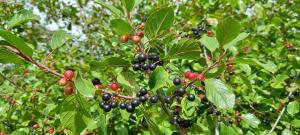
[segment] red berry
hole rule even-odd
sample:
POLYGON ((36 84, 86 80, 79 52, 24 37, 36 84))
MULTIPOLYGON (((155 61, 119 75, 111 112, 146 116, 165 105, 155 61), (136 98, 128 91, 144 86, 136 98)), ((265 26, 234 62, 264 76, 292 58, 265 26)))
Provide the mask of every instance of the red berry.
POLYGON ((101 89, 101 85, 97 84, 95 85, 96 89, 101 89))
POLYGON ((192 72, 190 71, 186 71, 184 75, 185 75, 185 76, 187 79, 192 72))
POLYGON ((197 75, 193 73, 189 73, 187 78, 190 80, 195 80, 197 76, 195 76, 197 75))
POLYGON ((68 86, 66 88, 65 86, 64 93, 67 95, 71 95, 72 94, 74 90, 73 87, 69 86, 68 86))
POLYGON ((141 23, 139 27, 141 30, 145 30, 144 29, 145 24, 143 23, 141 23))
POLYGON ((213 31, 208 31, 207 34, 210 38, 211 37, 214 35, 213 31))
POLYGON ((132 36, 132 41, 135 43, 139 43, 141 38, 141 37, 137 35, 133 35, 135 36, 132 36))
POLYGON ((116 83, 112 83, 110 86, 110 88, 114 91, 118 89, 118 84, 116 83))
POLYGON ((64 72, 64 77, 69 80, 72 80, 74 76, 74 72, 72 70, 68 70, 64 72))
POLYGON ((54 128, 49 128, 48 132, 51 134, 55 133, 54 132, 54 128))
POLYGON ((205 75, 203 74, 199 74, 197 77, 198 80, 200 81, 204 81, 205 79, 205 75))
POLYGON ((138 32, 137 35, 141 38, 145 37, 144 36, 144 32, 142 31, 138 32))
POLYGON ((62 86, 65 85, 66 85, 67 81, 66 78, 62 77, 64 78, 61 78, 58 82, 58 84, 62 86))
POLYGON ((128 41, 129 37, 127 35, 123 35, 120 37, 120 41, 124 43, 128 41))
POLYGON ((0 135, 6 135, 6 134, 3 130, 3 133, 1 130, 0 135))
POLYGON ((227 68, 230 70, 234 69, 233 68, 233 64, 229 63, 231 64, 227 64, 227 68))
POLYGON ((34 124, 33 127, 34 129, 38 129, 39 128, 39 124, 34 124))

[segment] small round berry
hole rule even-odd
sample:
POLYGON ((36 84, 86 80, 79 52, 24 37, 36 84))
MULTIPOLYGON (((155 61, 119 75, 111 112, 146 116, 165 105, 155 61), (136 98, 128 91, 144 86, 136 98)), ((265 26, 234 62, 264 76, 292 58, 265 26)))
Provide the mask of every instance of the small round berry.
POLYGON ((66 95, 70 95, 74 92, 74 88, 70 86, 66 86, 68 87, 65 87, 64 92, 66 95))
POLYGON ((105 103, 105 101, 101 101, 99 104, 100 108, 104 108, 103 107, 105 103))
POLYGON ((140 95, 139 100, 144 103, 147 99, 145 96, 141 96, 140 95))
POLYGON ((189 77, 192 72, 190 71, 186 71, 184 75, 185 75, 185 78, 189 78, 189 77))
POLYGON ((189 101, 194 101, 195 99, 195 95, 193 94, 189 94, 187 98, 189 101))
POLYGON ((176 78, 173 79, 173 84, 176 85, 180 85, 181 83, 181 79, 176 77, 176 78))
POLYGON ((157 96, 154 96, 150 97, 150 102, 153 103, 157 103, 158 99, 158 97, 157 96))
POLYGON ((289 94, 288 90, 287 92, 286 90, 284 93, 285 96, 288 96, 289 94))
POLYGON ((94 86, 97 85, 101 85, 100 79, 98 78, 94 78, 92 81, 92 82, 94 86))
POLYGON ((230 70, 234 69, 233 68, 233 64, 229 63, 231 64, 227 64, 227 68, 230 70))
POLYGON ((167 96, 165 97, 165 101, 167 104, 171 104, 172 102, 172 97, 171 96, 167 96))
POLYGON ((177 89, 176 93, 178 97, 179 96, 183 96, 185 93, 185 88, 181 88, 177 89))
POLYGON ((134 43, 139 43, 141 39, 141 37, 137 35, 133 35, 135 36, 131 36, 133 37, 131 38, 134 43))
POLYGON ((110 86, 111 90, 115 91, 116 90, 119 88, 117 83, 112 83, 110 86))
POLYGON ((187 78, 190 80, 195 80, 196 78, 196 74, 193 73, 189 73, 187 78))
POLYGON ((234 121, 231 119, 228 121, 229 126, 230 125, 232 125, 234 121))
POLYGON ((109 112, 111 110, 111 106, 108 104, 104 104, 102 108, 105 112, 109 112))
POLYGON ((177 102, 180 103, 181 103, 181 102, 183 98, 182 96, 176 96, 177 102))
POLYGON ((67 84, 67 82, 66 78, 62 77, 64 78, 61 78, 58 82, 58 84, 62 86, 67 84))
POLYGON ((144 70, 148 70, 149 68, 149 64, 148 63, 144 63, 143 65, 142 63, 142 69, 144 70))
POLYGON ((145 37, 144 36, 144 32, 142 31, 138 32, 137 35, 141 38, 145 37))
POLYGON ((111 96, 112 95, 108 93, 104 93, 102 96, 102 100, 106 101, 110 100, 111 96))
POLYGON ((205 75, 201 73, 201 74, 198 75, 197 78, 199 81, 205 81, 205 75))
POLYGON ((134 112, 135 108, 135 107, 130 104, 127 104, 126 107, 126 111, 130 113, 134 112))
POLYGON ((138 99, 134 99, 131 101, 131 105, 134 107, 135 107, 139 106, 140 102, 138 99))
POLYGON ((291 101, 294 100, 294 95, 291 95, 287 98, 291 101))
POLYGON ((136 63, 138 64, 134 64, 133 66, 133 70, 136 71, 140 70, 141 69, 140 64, 136 63))
POLYGON ((34 129, 38 129, 40 127, 39 124, 34 124, 33 127, 34 129))
POLYGON ((140 54, 139 54, 137 58, 139 61, 139 62, 143 62, 146 61, 147 57, 146 54, 142 53, 140 54))
POLYGON ((120 37, 120 41, 124 43, 128 41, 129 37, 127 35, 123 35, 121 36, 120 37))
POLYGON ((50 127, 52 128, 49 128, 48 132, 51 134, 55 133, 54 132, 54 128, 50 127))
POLYGON ((236 73, 234 71, 230 71, 229 74, 230 75, 234 75, 236 73))
POLYGON ((231 81, 230 80, 230 77, 226 77, 225 80, 227 82, 231 81))
POLYGON ((139 92, 140 94, 138 95, 142 96, 146 95, 148 91, 146 90, 148 89, 142 88, 141 88, 139 92))
POLYGON ((121 102, 120 105, 120 109, 126 109, 126 103, 125 102, 121 102))
POLYGON ((74 75, 74 71, 72 70, 68 70, 64 72, 64 77, 69 80, 73 79, 74 75))
POLYGON ((210 38, 211 37, 214 35, 213 31, 208 31, 207 34, 210 38))
POLYGON ((118 104, 116 101, 112 101, 110 106, 112 107, 110 108, 115 108, 119 105, 118 104))
POLYGON ((152 71, 156 69, 156 65, 153 63, 152 62, 149 66, 150 70, 152 70, 152 71))

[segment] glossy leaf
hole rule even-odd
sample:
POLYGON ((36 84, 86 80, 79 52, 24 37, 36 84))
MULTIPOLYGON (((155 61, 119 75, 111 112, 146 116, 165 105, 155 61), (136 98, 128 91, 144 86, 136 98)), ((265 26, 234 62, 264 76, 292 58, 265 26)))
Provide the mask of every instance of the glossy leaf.
POLYGON ((287 110, 288 114, 292 115, 292 116, 299 112, 299 103, 296 101, 292 101, 294 102, 290 102, 287 106, 287 110))
POLYGON ((95 92, 95 88, 91 82, 90 80, 86 80, 82 79, 81 75, 79 74, 81 73, 77 73, 76 79, 74 83, 76 88, 80 94, 81 94, 87 97, 93 97, 93 96, 95 92))
POLYGON ((254 114, 248 113, 249 114, 244 114, 240 117, 242 117, 242 121, 243 121, 247 124, 253 128, 258 128, 258 127, 261 122, 260 121, 254 114))
POLYGON ((235 101, 235 96, 233 92, 227 88, 227 87, 221 80, 217 79, 206 79, 205 82, 206 95, 209 101, 210 101, 219 108, 222 109, 230 109, 234 107, 235 101))
POLYGON ((39 21, 40 19, 40 17, 39 16, 34 14, 32 10, 28 10, 24 9, 20 11, 10 19, 7 23, 7 25, 8 29, 12 28, 26 22, 31 21, 39 21))
POLYGON ((64 45, 66 41, 67 42, 69 40, 73 39, 74 37, 63 30, 59 30, 55 32, 53 33, 55 34, 53 34, 49 44, 52 49, 54 50, 64 45))
POLYGON ((0 63, 5 63, 3 64, 7 63, 22 64, 24 63, 24 60, 22 59, 17 55, 16 54, 9 51, 3 48, 0 48, 0 63))
POLYGON ((114 30, 120 35, 130 35, 132 31, 132 28, 129 23, 121 19, 115 19, 111 21, 111 25, 114 30))
POLYGON ((149 82, 149 86, 153 92, 154 92, 159 89, 165 86, 168 80, 169 74, 164 70, 165 69, 161 67, 157 67, 152 73, 150 76, 149 82))
POLYGON ((164 32, 169 29, 172 25, 174 21, 174 12, 172 7, 166 7, 168 8, 163 8, 156 12, 151 15, 150 15, 145 24, 145 34, 149 39, 153 39, 159 36, 164 32))
POLYGON ((125 90, 132 94, 135 93, 137 93, 139 89, 139 87, 137 83, 134 78, 134 74, 133 74, 130 72, 123 72, 119 75, 118 76, 117 78, 118 84, 119 82, 122 86, 123 88, 124 86, 125 90))
POLYGON ((173 45, 170 49, 165 59, 186 59, 191 60, 200 59, 200 46, 199 42, 195 41, 196 40, 187 39, 183 39, 179 41, 179 43, 173 45))
POLYGON ((230 42, 238 36, 241 31, 242 28, 241 25, 238 21, 234 20, 231 18, 227 18, 218 23, 216 30, 216 37, 220 45, 224 45, 223 46, 230 42))

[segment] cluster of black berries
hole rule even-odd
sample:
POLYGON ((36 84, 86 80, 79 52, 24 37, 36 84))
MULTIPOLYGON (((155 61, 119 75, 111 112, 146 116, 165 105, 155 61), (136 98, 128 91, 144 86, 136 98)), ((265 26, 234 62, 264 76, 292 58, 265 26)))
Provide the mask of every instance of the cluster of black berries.
POLYGON ((161 60, 159 60, 159 55, 155 53, 149 53, 148 56, 144 53, 140 53, 137 57, 138 58, 134 59, 133 64, 133 69, 134 71, 143 70, 145 71, 150 70, 154 70, 158 65, 161 66, 163 65, 163 61, 161 60), (147 60, 148 58, 148 62, 147 60))
POLYGON ((193 121, 191 120, 187 120, 179 118, 177 119, 176 120, 176 124, 177 122, 179 126, 184 128, 188 128, 193 125, 193 121))
POLYGON ((200 38, 202 34, 206 32, 206 23, 202 22, 203 23, 199 23, 196 28, 192 28, 190 32, 187 32, 189 33, 184 35, 181 37, 188 38, 200 38))
MULTIPOLYGON (((186 89, 183 87, 181 87, 177 89, 174 93, 174 95, 175 95, 178 102, 182 102, 180 101, 184 98, 183 97, 186 93, 186 89)), ((176 85, 180 85, 181 83, 181 79, 179 78, 174 78, 173 80, 173 84, 176 85)), ((195 99, 195 95, 193 94, 187 94, 187 99, 190 101, 194 101, 195 99)))

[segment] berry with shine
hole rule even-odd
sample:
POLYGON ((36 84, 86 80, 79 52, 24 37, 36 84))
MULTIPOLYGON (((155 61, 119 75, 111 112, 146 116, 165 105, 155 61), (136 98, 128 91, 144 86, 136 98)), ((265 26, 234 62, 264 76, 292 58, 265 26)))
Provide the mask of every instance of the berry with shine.
POLYGON ((104 104, 102 107, 102 108, 105 112, 109 112, 111 110, 111 106, 108 104, 104 104))
POLYGON ((229 74, 230 75, 234 75, 236 73, 234 71, 230 71, 229 74))
POLYGON ((92 82, 94 86, 97 85, 101 85, 100 79, 98 78, 94 78, 92 81, 92 82))
POLYGON ((144 32, 142 31, 138 32, 137 35, 141 38, 145 37, 144 36, 144 32))
POLYGON ((119 106, 120 106, 120 109, 126 109, 126 103, 125 102, 121 102, 119 106))
POLYGON ((112 83, 110 86, 111 90, 115 91, 116 90, 119 88, 117 83, 112 83))
POLYGON ((124 43, 128 41, 129 37, 127 35, 123 35, 120 37, 120 41, 124 43))
POLYGON ((62 77, 64 78, 61 78, 58 82, 58 84, 62 86, 67 84, 67 82, 66 78, 62 77))
POLYGON ((156 65, 153 63, 152 62, 149 66, 150 70, 152 70, 152 71, 156 69, 156 65))
POLYGON ((40 127, 39 124, 34 124, 33 127, 34 129, 38 129, 40 127))
POLYGON ((140 70, 141 68, 140 64, 136 63, 138 64, 134 64, 133 66, 133 70, 136 71, 140 70))
POLYGON ((137 35, 133 35, 135 36, 131 36, 133 37, 131 38, 134 43, 139 43, 141 39, 141 37, 137 35))
POLYGON ((74 71, 72 70, 66 70, 64 73, 64 77, 69 80, 71 80, 74 76, 74 71))
POLYGON ((131 101, 131 105, 134 107, 135 107, 139 106, 140 102, 138 99, 134 99, 131 101))
POLYGON ((187 98, 189 101, 194 101, 195 99, 195 95, 193 94, 189 94, 187 98))
POLYGON ((70 86, 66 86, 68 87, 65 87, 64 92, 66 95, 70 95, 74 92, 74 88, 70 86))
POLYGON ((149 64, 148 63, 144 63, 143 65, 142 63, 142 69, 144 70, 148 70, 149 68, 149 64))
POLYGON ((119 105, 118 104, 116 101, 112 101, 110 105, 112 109, 113 108, 115 108, 119 105))
POLYGON ((55 133, 54 132, 54 128, 50 127, 52 128, 49 128, 48 132, 51 134, 55 133))
POLYGON ((111 96, 112 95, 108 93, 104 93, 102 96, 102 100, 106 101, 110 100, 111 96))
POLYGON ((197 78, 199 81, 205 81, 205 75, 201 73, 201 74, 198 75, 197 78))
POLYGON ((144 96, 140 96, 139 99, 139 101, 143 102, 143 103, 148 99, 144 96))
POLYGON ((157 96, 154 96, 150 97, 150 102, 153 103, 157 103, 158 99, 158 97, 157 96))
POLYGON ((142 96, 146 95, 148 91, 146 90, 148 89, 142 88, 141 88, 139 92, 140 94, 138 95, 142 96))
POLYGON ((188 79, 191 80, 195 80, 197 76, 195 75, 197 74, 191 73, 188 75, 188 79))
POLYGON ((178 97, 179 96, 183 96, 185 93, 185 88, 181 88, 177 89, 176 93, 178 97))
POLYGON ((143 62, 146 61, 147 57, 146 54, 142 53, 140 53, 137 58, 139 61, 139 62, 143 62))
POLYGON ((167 104, 171 104, 172 102, 172 97, 171 96, 167 96, 165 97, 165 101, 167 104))
POLYGON ((127 104, 126 109, 126 111, 130 113, 134 112, 135 108, 135 107, 130 104, 127 104))
POLYGON ((181 79, 176 77, 176 78, 173 79, 173 84, 176 85, 180 85, 181 83, 181 79))

